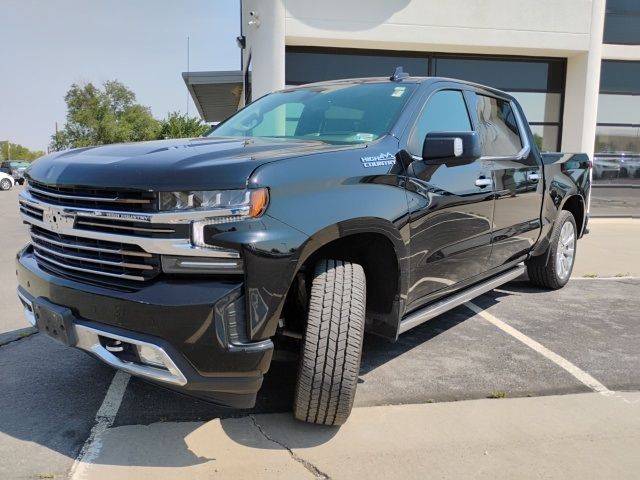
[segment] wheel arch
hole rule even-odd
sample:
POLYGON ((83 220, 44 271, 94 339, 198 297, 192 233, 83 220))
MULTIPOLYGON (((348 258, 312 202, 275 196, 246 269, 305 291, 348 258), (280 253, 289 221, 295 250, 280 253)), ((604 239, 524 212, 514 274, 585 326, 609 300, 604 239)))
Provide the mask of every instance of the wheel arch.
POLYGON ((367 283, 367 318, 366 331, 395 340, 406 295, 408 273, 407 268, 407 248, 398 229, 392 222, 377 218, 361 218, 338 223, 322 229, 311 236, 302 247, 295 270, 294 279, 289 288, 283 309, 285 317, 292 302, 296 302, 296 287, 299 281, 310 281, 309 274, 320 259, 326 258, 349 261, 363 266, 367 283))
POLYGON ((583 231, 585 223, 585 215, 586 211, 584 199, 581 195, 577 194, 569 195, 563 199, 560 210, 565 210, 570 212, 573 216, 575 220, 579 238, 583 235, 583 231))

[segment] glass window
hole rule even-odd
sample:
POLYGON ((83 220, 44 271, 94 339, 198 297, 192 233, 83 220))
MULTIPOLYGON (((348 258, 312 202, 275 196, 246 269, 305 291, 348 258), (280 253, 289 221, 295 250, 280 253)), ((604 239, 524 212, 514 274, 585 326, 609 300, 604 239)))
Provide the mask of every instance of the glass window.
POLYGON ((453 90, 443 90, 437 92, 430 97, 417 122, 409 143, 409 151, 415 155, 420 155, 422 152, 422 147, 427 133, 432 132, 451 132, 470 131, 472 130, 468 112, 461 91, 453 90))
POLYGON ((337 79, 371 77, 388 77, 392 75, 396 67, 402 66, 405 71, 415 76, 427 76, 428 60, 425 56, 397 55, 390 55, 389 52, 373 51, 354 52, 350 50, 343 52, 325 52, 312 49, 299 49, 295 47, 287 47, 285 61, 285 75, 287 84, 296 85, 337 79))
POLYGON ((640 124, 640 95, 624 95, 600 94, 598 102, 597 123, 623 124, 640 124))
POLYGON ((561 97, 560 93, 517 92, 516 92, 509 93, 516 98, 520 104, 529 122, 545 122, 556 123, 560 122, 561 97))
POLYGON ((601 93, 640 94, 640 62, 608 60, 603 60, 601 67, 600 92, 601 93))
POLYGON ((596 142, 595 151, 598 153, 614 153, 627 152, 640 154, 640 126, 608 126, 598 125, 596 132, 596 142))
POLYGON ((435 62, 435 70, 434 75, 470 81, 508 91, 553 91, 558 92, 562 91, 564 82, 564 63, 560 61, 521 61, 491 58, 447 57, 436 57, 435 62))
POLYGON ((557 151, 558 149, 559 126, 555 125, 530 125, 534 141, 540 151, 557 151))
POLYGON ((509 102, 492 97, 481 95, 475 95, 476 101, 476 109, 478 118, 480 139, 482 147, 482 152, 484 156, 511 156, 515 155, 522 149, 522 145, 516 119, 513 111, 509 102))
POLYGON ((619 44, 627 44, 636 45, 640 44, 640 2, 637 0, 607 0, 604 30, 604 43, 619 44))
POLYGON ((417 84, 385 82, 387 83, 334 84, 294 89, 271 94, 255 101, 219 125, 209 136, 244 137, 261 137, 313 139, 336 144, 354 144, 371 142, 389 132, 395 121, 417 84))

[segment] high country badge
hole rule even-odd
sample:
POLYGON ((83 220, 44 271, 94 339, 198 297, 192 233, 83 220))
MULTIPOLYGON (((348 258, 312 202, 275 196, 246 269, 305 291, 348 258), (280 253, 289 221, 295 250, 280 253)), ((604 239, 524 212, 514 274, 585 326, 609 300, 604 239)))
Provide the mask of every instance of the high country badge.
POLYGON ((381 166, 387 166, 394 165, 396 161, 395 156, 388 152, 386 153, 382 153, 376 156, 361 157, 361 161, 364 167, 367 168, 381 166))

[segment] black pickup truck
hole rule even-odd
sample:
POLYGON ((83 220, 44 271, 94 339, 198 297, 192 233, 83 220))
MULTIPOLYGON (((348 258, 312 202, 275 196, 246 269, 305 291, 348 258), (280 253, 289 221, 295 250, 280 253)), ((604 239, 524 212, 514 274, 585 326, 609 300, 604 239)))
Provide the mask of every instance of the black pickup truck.
POLYGON ((519 103, 505 92, 446 78, 415 78, 398 71, 392 77, 334 81, 287 89, 262 97, 217 126, 207 137, 84 148, 50 154, 36 161, 26 173, 28 186, 19 196, 22 219, 30 226, 31 241, 17 256, 18 293, 28 318, 44 333, 68 345, 75 346, 124 371, 230 407, 252 408, 276 346, 296 341, 299 349, 299 367, 294 404, 295 417, 307 422, 335 425, 344 423, 350 413, 356 389, 364 331, 395 340, 401 333, 527 272, 532 283, 545 288, 560 288, 569 281, 578 241, 587 228, 591 163, 585 154, 540 154, 519 103))

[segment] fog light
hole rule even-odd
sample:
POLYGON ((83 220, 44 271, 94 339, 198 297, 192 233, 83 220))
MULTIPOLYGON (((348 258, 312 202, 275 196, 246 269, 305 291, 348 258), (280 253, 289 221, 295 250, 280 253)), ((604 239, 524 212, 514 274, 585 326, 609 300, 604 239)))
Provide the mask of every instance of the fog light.
POLYGON ((165 364, 163 356, 158 352, 158 350, 148 345, 137 345, 138 353, 141 361, 146 364, 149 365, 162 368, 167 368, 165 364))
POLYGON ((165 273, 184 274, 190 273, 211 274, 243 274, 243 264, 242 259, 238 258, 197 257, 186 257, 162 255, 162 268, 165 273))

